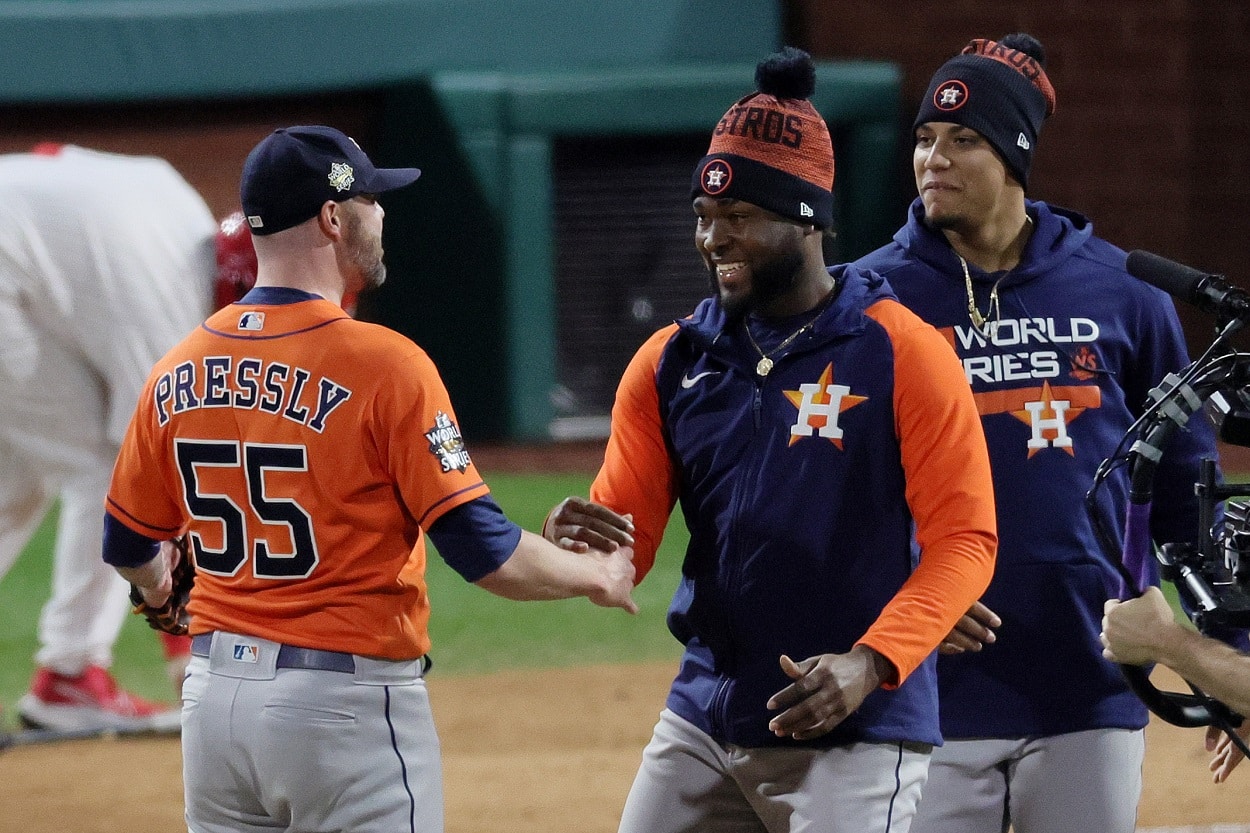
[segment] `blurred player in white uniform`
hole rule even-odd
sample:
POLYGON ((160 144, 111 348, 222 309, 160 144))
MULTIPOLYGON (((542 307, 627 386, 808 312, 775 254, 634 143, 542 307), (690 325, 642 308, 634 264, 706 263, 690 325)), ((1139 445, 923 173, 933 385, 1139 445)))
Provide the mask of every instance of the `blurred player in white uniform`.
MULTIPOLYGON (((60 501, 51 590, 39 620, 36 675, 17 709, 24 723, 42 728, 70 730, 103 727, 177 728, 178 714, 120 689, 109 672, 113 647, 129 608, 126 583, 100 558, 104 501, 118 448, 151 365, 210 313, 214 295, 218 225, 200 195, 163 159, 104 153, 73 146, 41 145, 31 153, 0 155, 0 578, 6 574, 54 503, 60 501)), ((173 666, 188 647, 166 643, 166 655, 173 666)))

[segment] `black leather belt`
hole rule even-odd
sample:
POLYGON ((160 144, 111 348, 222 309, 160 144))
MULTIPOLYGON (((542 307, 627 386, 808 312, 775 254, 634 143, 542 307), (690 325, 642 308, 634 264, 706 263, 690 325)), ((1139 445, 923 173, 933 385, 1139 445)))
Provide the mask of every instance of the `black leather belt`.
MULTIPOLYGON (((352 654, 284 645, 280 645, 275 668, 330 671, 345 673, 355 673, 355 660, 352 654)), ((212 633, 195 635, 192 640, 192 655, 208 657, 210 652, 212 633)))

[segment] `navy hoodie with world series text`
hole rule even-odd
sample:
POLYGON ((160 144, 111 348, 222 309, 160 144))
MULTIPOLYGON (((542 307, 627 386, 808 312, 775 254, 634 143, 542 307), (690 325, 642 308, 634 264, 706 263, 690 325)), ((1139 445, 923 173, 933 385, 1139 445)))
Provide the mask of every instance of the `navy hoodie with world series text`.
MULTIPOLYGON (((1025 206, 1034 228, 1017 267, 990 275, 968 263, 977 309, 989 319, 980 330, 971 322, 962 264, 942 233, 926 227, 919 198, 910 206, 908 221, 890 243, 858 260, 856 265, 882 272, 904 304, 940 330, 958 353, 978 404, 992 460, 1000 542, 995 576, 982 601, 1002 618, 996 642, 979 652, 939 658, 938 668, 943 734, 947 739, 1047 735, 1109 727, 1140 728, 1148 722, 1146 708, 1128 688, 1117 666, 1102 658, 1099 634, 1104 600, 1117 594, 1119 577, 1097 536, 1084 503, 1100 461, 1113 455, 1128 429, 1147 404, 1150 388, 1190 363, 1183 333, 1170 297, 1126 273, 1124 251, 1095 236, 1090 221, 1080 214, 1031 200, 1025 206)), ((1195 418, 1171 439, 1156 472, 1150 527, 1155 542, 1194 541, 1198 534, 1195 486, 1200 458, 1216 456, 1213 427, 1203 418, 1195 418)), ((1127 504, 1127 470, 1120 468, 1099 488, 1099 509, 1119 549, 1127 504)))

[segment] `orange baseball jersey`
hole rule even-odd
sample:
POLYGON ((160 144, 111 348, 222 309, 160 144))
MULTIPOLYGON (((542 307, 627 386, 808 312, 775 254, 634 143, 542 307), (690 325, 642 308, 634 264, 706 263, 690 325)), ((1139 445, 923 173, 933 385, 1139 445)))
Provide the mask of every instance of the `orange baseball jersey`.
MULTIPOLYGON (((194 634, 224 629, 294 645, 390 659, 414 659, 429 651, 425 531, 447 511, 489 493, 464 447, 448 394, 432 361, 415 343, 386 328, 354 320, 333 303, 318 298, 291 303, 235 304, 217 312, 154 367, 118 458, 106 504, 107 512, 132 531, 157 540, 188 532, 196 561, 197 581, 190 605, 194 634)), ((312 297, 287 290, 267 289, 266 301, 312 297)))

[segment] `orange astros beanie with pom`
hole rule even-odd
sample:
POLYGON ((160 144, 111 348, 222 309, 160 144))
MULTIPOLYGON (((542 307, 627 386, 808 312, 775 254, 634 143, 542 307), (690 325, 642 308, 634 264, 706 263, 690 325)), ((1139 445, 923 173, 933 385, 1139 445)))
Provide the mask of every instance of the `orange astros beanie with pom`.
POLYGON ((807 52, 788 46, 758 64, 755 75, 757 90, 733 104, 716 126, 706 155, 695 166, 692 184, 692 199, 702 196, 743 200, 798 222, 826 229, 832 225, 834 162, 832 143, 826 123, 808 99, 815 90, 815 68, 807 52))

